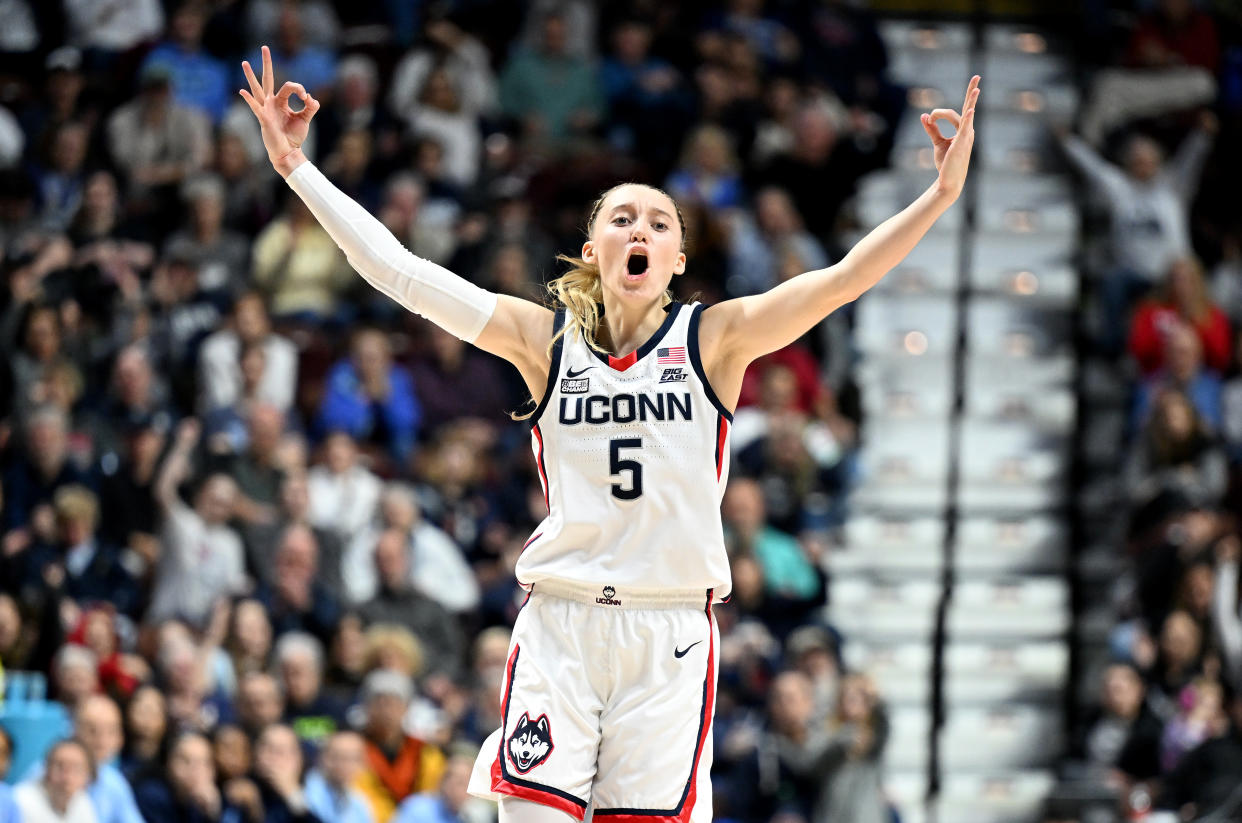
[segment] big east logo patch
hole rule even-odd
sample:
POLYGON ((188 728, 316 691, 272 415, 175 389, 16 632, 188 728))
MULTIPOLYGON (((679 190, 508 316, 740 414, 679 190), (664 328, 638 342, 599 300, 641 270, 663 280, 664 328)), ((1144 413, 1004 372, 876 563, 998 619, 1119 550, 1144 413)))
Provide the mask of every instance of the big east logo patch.
POLYGON ((549 723, 546 715, 540 715, 536 721, 532 722, 527 713, 523 713, 507 742, 506 746, 511 763, 517 772, 524 774, 545 761, 553 749, 549 723))

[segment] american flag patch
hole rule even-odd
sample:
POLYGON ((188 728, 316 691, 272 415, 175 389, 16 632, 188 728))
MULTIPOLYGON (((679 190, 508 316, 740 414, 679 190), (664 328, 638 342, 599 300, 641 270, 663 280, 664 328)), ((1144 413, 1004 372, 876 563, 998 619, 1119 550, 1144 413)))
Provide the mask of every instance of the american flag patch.
POLYGON ((686 364, 685 346, 657 348, 657 364, 686 364))

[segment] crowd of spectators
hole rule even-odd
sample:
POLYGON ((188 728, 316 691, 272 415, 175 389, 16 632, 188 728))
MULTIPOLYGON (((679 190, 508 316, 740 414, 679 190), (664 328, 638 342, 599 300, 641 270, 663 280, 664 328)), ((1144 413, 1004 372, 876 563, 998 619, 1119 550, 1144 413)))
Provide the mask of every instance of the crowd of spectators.
MULTIPOLYGON (((1097 697, 1079 721, 1072 754, 1090 779, 1117 791, 1128 819, 1144 819, 1151 810, 1168 810, 1181 819, 1237 819, 1242 797, 1242 612, 1239 608, 1239 492, 1242 488, 1242 281, 1238 263, 1242 216, 1233 193, 1239 170, 1235 147, 1242 130, 1242 100, 1238 96, 1242 19, 1230 5, 1162 0, 1121 9, 1088 53, 1089 85, 1076 136, 1061 128, 1061 144, 1096 209, 1087 236, 1096 317, 1087 354, 1113 364, 1127 378, 1124 446, 1113 467, 1121 529, 1095 532, 1113 536, 1126 570, 1110 591, 1118 619, 1108 638, 1108 661, 1090 687, 1097 697)), ((1104 405, 1099 387, 1088 386, 1086 396, 1104 405)))
MULTIPOLYGON (((488 821, 496 812, 464 791, 477 746, 495 727, 510 626, 524 596, 512 577, 516 557, 545 510, 526 425, 505 414, 530 408, 517 372, 413 317, 367 286, 267 163, 252 116, 238 97, 242 61, 271 45, 278 82, 298 80, 323 103, 303 151, 415 252, 495 291, 539 300, 557 252, 578 252, 587 204, 621 178, 664 184, 685 211, 690 270, 673 285, 680 299, 716 300, 754 292, 840 257, 847 202, 860 175, 885 165, 905 93, 885 79, 886 54, 870 12, 841 1, 445 0, 436 3, 350 0, 3 0, 0 54, 0 665, 10 685, 32 671, 48 681, 47 746, 0 731, 0 797, 0 821, 99 823, 488 821)), ((734 575, 733 602, 717 611, 721 633, 714 772, 717 815, 739 821, 888 820, 880 777, 887 727, 881 698, 866 676, 842 671, 838 637, 818 620, 825 598, 824 535, 841 521, 859 418, 844 313, 748 371, 736 423, 734 474, 723 508, 734 575)), ((0 730, 33 705, 12 693, 0 709, 0 730)))

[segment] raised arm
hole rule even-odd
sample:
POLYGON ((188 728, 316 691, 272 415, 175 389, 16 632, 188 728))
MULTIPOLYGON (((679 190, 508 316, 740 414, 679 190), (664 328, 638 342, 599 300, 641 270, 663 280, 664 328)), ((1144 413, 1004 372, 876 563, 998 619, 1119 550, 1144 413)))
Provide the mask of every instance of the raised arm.
POLYGON ((300 148, 308 133, 310 121, 321 106, 299 83, 287 82, 275 93, 270 51, 263 46, 263 80, 258 80, 248 62, 242 64, 250 88, 239 91, 260 123, 264 144, 273 165, 347 256, 351 264, 376 289, 458 337, 517 365, 535 397, 543 390, 549 365, 547 349, 552 331, 551 312, 537 304, 517 298, 493 294, 435 264, 413 255, 373 216, 332 184, 305 156, 300 148), (295 94, 303 101, 302 110, 294 112, 288 102, 295 94))
POLYGON ((177 492, 178 485, 188 476, 190 455, 199 442, 201 428, 197 420, 190 418, 182 422, 177 428, 173 446, 160 469, 154 484, 153 493, 156 500, 165 511, 169 511, 183 504, 177 492))
POLYGON ((871 231, 839 263, 828 268, 804 273, 761 294, 726 301, 703 312, 701 335, 705 364, 717 392, 726 403, 737 394, 732 383, 740 387, 741 373, 750 361, 795 341, 840 306, 860 297, 905 257, 960 194, 964 184, 974 137, 974 112, 979 93, 977 75, 968 85, 962 115, 951 109, 938 109, 922 116, 923 125, 933 143, 938 180, 912 204, 871 231), (958 131, 949 139, 941 136, 935 121, 947 119, 958 131))

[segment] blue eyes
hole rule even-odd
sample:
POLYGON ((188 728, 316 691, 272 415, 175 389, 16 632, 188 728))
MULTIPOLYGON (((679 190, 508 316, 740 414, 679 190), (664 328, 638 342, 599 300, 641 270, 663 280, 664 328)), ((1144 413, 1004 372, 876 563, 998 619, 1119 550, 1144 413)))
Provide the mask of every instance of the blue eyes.
MULTIPOLYGON (((625 216, 618 216, 611 221, 613 225, 622 226, 632 222, 630 218, 625 216)), ((654 222, 653 227, 659 231, 666 231, 668 228, 668 224, 661 222, 654 222)))

